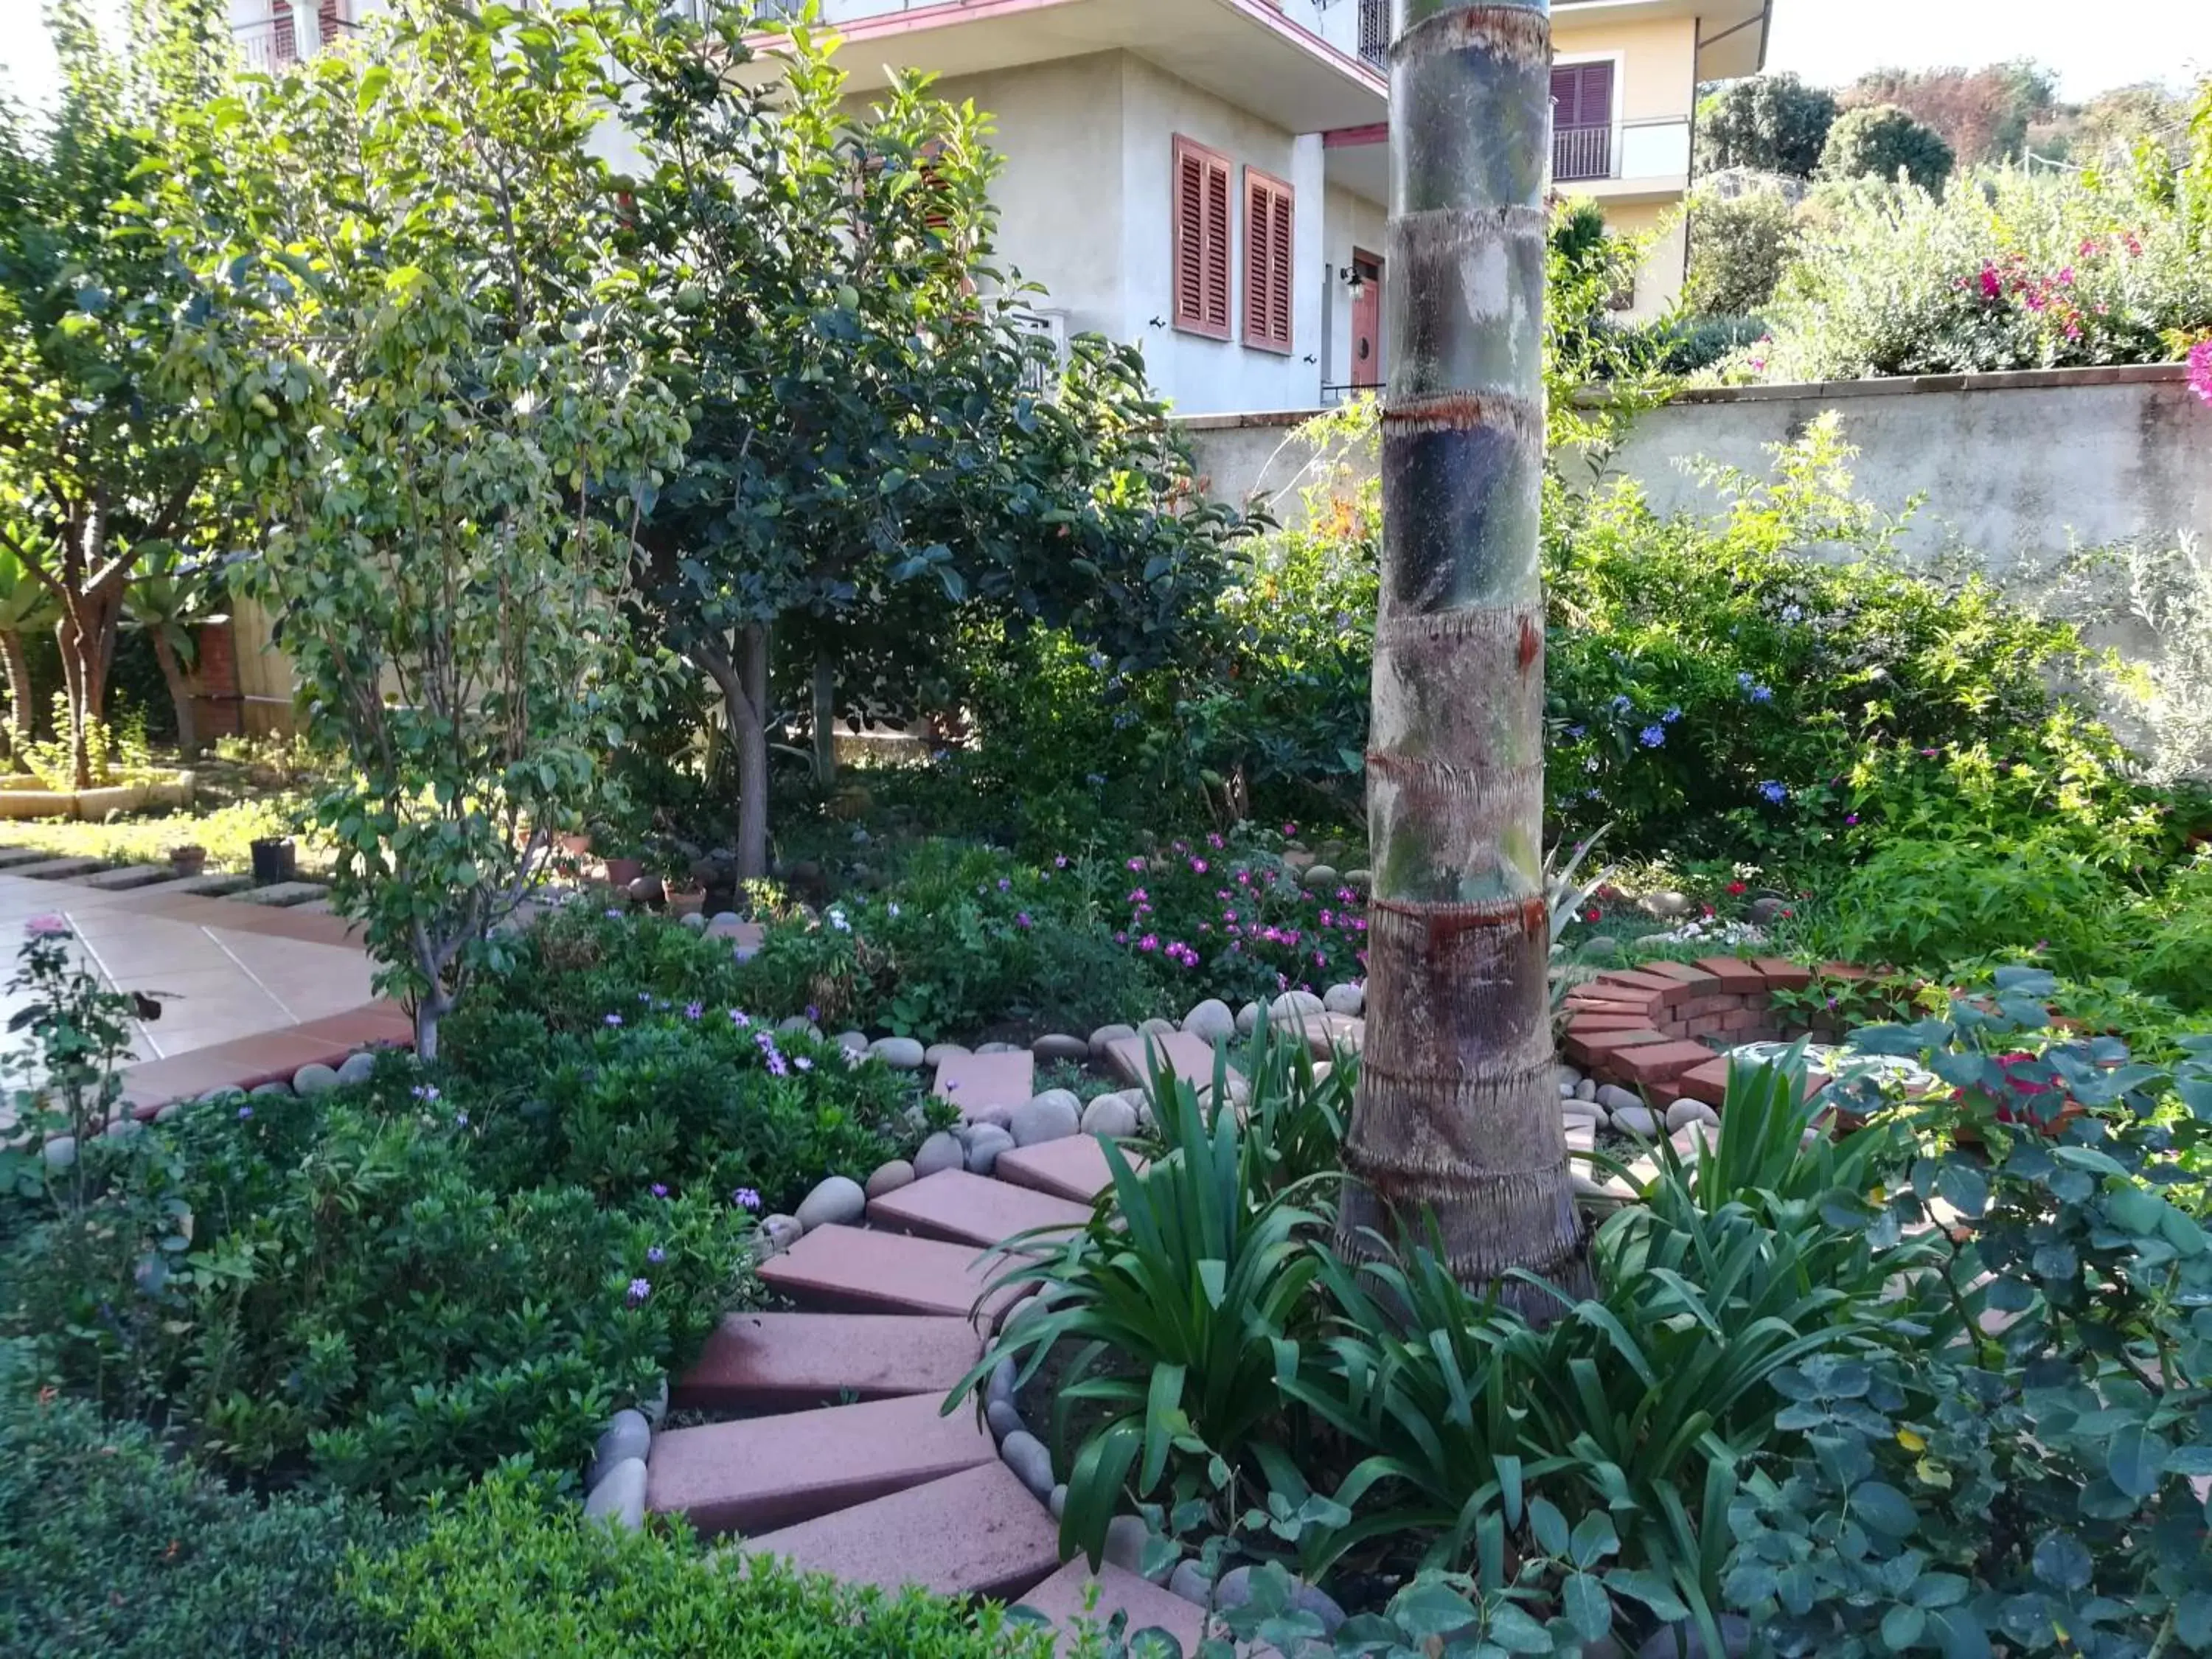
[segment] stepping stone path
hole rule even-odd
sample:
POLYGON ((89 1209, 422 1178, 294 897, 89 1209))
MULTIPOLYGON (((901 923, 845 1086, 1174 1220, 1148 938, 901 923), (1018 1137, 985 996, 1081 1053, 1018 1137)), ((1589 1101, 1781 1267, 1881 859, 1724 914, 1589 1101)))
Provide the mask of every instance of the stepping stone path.
POLYGON ((1027 1051, 964 1054, 945 1058, 938 1068, 933 1092, 958 1107, 963 1118, 973 1120, 979 1112, 998 1108, 1007 1111, 1028 1103, 1034 1096, 1035 1057, 1027 1051))
POLYGON ((1079 1135, 1003 1153, 994 1177, 947 1169, 879 1194, 858 1224, 823 1224, 759 1265, 760 1278, 796 1310, 730 1315, 669 1395, 680 1423, 653 1435, 646 1461, 645 1509, 682 1515, 706 1534, 736 1534, 741 1551, 787 1557, 801 1568, 892 1590, 911 1583, 939 1594, 1027 1601, 1068 1630, 1079 1614, 1102 1623, 1125 1609, 1132 1628, 1169 1628, 1194 1652, 1202 1609, 1112 1565, 1061 1564, 1057 1521, 1006 1464, 975 1399, 944 1413, 948 1394, 982 1355, 986 1332, 1023 1291, 1016 1285, 984 1296, 1007 1257, 994 1247, 1031 1228, 1082 1226, 1109 1176, 1097 1139, 1079 1135), (1086 1585, 1099 1583, 1098 1607, 1085 1613, 1086 1585))
POLYGON ((119 891, 137 889, 167 882, 174 878, 174 868, 169 865, 145 864, 100 871, 82 877, 81 884, 97 890, 119 891))
POLYGON ((288 908, 325 898, 330 890, 324 884, 311 882, 294 881, 240 890, 230 896, 233 901, 280 908, 288 908))
POLYGON ((6 872, 10 875, 44 880, 58 880, 84 876, 104 870, 106 866, 98 860, 82 858, 43 858, 36 861, 15 864, 6 872))

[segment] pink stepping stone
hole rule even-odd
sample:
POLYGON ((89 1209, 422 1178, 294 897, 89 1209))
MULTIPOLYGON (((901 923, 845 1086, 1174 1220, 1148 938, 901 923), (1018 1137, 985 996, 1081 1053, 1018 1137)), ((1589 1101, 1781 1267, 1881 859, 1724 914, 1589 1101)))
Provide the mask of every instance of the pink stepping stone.
MULTIPOLYGON (((1001 1152, 995 1166, 997 1179, 1087 1206, 1111 1185, 1112 1176, 1101 1140, 1097 1137, 1081 1134, 1001 1152)), ((1147 1161, 1125 1150, 1124 1155, 1134 1170, 1142 1173, 1147 1161)))
POLYGON ((1210 1087, 1214 1075, 1215 1051, 1213 1045, 1189 1033, 1178 1031, 1146 1037, 1141 1036, 1118 1039, 1107 1046, 1109 1064, 1127 1081, 1150 1088, 1158 1066, 1166 1065, 1178 1079, 1199 1088, 1210 1087))
POLYGON ((796 1409, 835 1402, 842 1395, 870 1400, 925 1394, 941 1399, 978 1358, 981 1339, 964 1319, 945 1316, 743 1312, 727 1316, 709 1337, 698 1360, 673 1389, 671 1403, 679 1407, 796 1409))
POLYGON ((993 1316, 1019 1293, 1017 1287, 988 1288, 1006 1258, 980 1254, 975 1247, 833 1224, 817 1227, 787 1250, 761 1263, 758 1275, 769 1287, 810 1308, 831 1311, 941 1315, 967 1318, 981 1299, 984 1314, 993 1316))
POLYGON ((872 1225, 964 1244, 990 1246, 1039 1227, 1079 1228, 1089 1223, 1091 1206, 1049 1193, 955 1170, 945 1170, 871 1201, 866 1213, 872 1225))
POLYGON ((945 1595, 985 1595, 1003 1600, 1018 1596, 1047 1577, 1059 1565, 1058 1527, 1047 1510, 995 1456, 986 1465, 750 1540, 750 1552, 787 1557, 801 1571, 829 1573, 842 1581, 873 1584, 892 1592, 909 1584, 945 1595))
POLYGON ((973 1116, 979 1109, 1020 1106, 1034 1097, 1035 1058, 1024 1051, 1014 1053, 955 1055, 945 1059, 937 1071, 933 1093, 957 1105, 963 1116, 973 1116))
POLYGON ((1103 1562, 1096 1572, 1079 1557, 1020 1599, 1021 1604, 1047 1616, 1060 1631, 1062 1648, 1073 1647, 1078 1620, 1086 1620, 1102 1631, 1116 1612, 1127 1613, 1128 1635, 1150 1628, 1159 1628, 1176 1638, 1185 1654, 1195 1654, 1202 1640, 1206 1611, 1199 1606, 1119 1566, 1103 1562), (1095 1606, 1086 1606, 1093 1583, 1098 1588, 1095 1606))
POLYGON ((664 1431, 653 1437, 647 1468, 647 1507, 656 1512, 684 1514, 702 1533, 757 1532, 798 1523, 987 1464, 1000 1468, 994 1442, 969 1407, 941 1414, 942 1396, 932 1394, 664 1431))

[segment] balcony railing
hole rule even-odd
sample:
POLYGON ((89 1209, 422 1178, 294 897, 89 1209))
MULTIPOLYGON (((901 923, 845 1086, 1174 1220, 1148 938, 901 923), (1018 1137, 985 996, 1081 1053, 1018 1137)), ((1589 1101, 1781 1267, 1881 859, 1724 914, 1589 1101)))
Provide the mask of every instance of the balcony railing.
POLYGON ((1559 183, 1605 179, 1613 176, 1613 128, 1609 125, 1555 128, 1553 137, 1553 179, 1559 183))
POLYGON ((1378 70, 1386 70, 1390 38, 1390 0, 1359 0, 1358 18, 1358 54, 1368 64, 1378 70))
POLYGON ((253 72, 274 73, 356 31, 356 26, 347 19, 320 15, 312 9, 297 9, 238 25, 234 29, 234 43, 246 67, 253 72))

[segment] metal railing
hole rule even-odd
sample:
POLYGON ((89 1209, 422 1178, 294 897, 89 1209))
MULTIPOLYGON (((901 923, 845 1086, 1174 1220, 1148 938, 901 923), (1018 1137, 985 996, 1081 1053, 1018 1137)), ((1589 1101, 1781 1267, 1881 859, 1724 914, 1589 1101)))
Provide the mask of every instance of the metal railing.
POLYGON ((1358 0, 1358 55, 1370 65, 1378 70, 1386 70, 1390 38, 1390 0, 1358 0))
POLYGON ((1608 125, 1555 128, 1553 137, 1553 178, 1562 183, 1608 179, 1613 176, 1613 130, 1608 125))
POLYGON ((234 26, 233 39, 246 68, 255 72, 273 73, 356 32, 357 26, 347 18, 319 15, 313 9, 295 9, 234 26))

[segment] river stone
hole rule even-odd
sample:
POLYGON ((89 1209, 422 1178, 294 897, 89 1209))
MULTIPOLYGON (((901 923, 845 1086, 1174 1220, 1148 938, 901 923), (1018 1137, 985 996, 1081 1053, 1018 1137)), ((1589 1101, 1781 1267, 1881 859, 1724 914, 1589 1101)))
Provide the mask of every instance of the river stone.
POLYGON ((1069 1488, 1064 1482, 1054 1486, 1047 1499, 1048 1508, 1054 1520, 1058 1521, 1063 1518, 1069 1488))
POLYGON ((1650 916, 1662 920, 1677 920, 1690 915, 1694 907, 1686 895, 1676 890, 1664 890, 1646 895, 1638 901, 1638 908, 1650 916))
POLYGON ((1778 897, 1762 897, 1753 902, 1747 908, 1747 919, 1754 925, 1762 928, 1770 927, 1786 915, 1790 908, 1787 902, 1778 897))
POLYGON ((1592 936, 1583 944, 1583 952, 1585 956, 1601 958, 1609 958, 1621 955, 1622 947, 1619 940, 1611 935, 1601 934, 1592 936))
POLYGON ((1015 1145, 1027 1146, 1075 1135, 1080 1127, 1081 1109, 1078 1097, 1066 1090, 1048 1090, 1014 1109, 1009 1127, 1015 1145))
POLYGON ((1058 1061, 1083 1061, 1090 1056, 1090 1046, 1087 1039, 1061 1033, 1040 1036, 1031 1045, 1031 1053, 1037 1060, 1048 1063, 1058 1061))
POLYGON ((1091 1032, 1087 1043, 1088 1057, 1093 1061, 1103 1062, 1107 1059, 1109 1048, 1112 1043, 1138 1035, 1133 1025, 1117 1023, 1103 1026, 1091 1032))
POLYGON ((125 1115, 109 1122, 102 1132, 102 1138, 112 1140, 130 1139, 143 1132, 144 1126, 136 1116, 125 1115))
POLYGON ((1619 1131, 1647 1139, 1654 1138, 1658 1133, 1661 1121, 1651 1110, 1641 1105, 1614 1109, 1610 1115, 1613 1127, 1619 1131))
POLYGON ((865 1054, 869 1050, 870 1042, 865 1032, 856 1030, 848 1030, 836 1034, 834 1040, 836 1046, 850 1054, 865 1054))
POLYGON ((1367 868, 1356 867, 1345 871, 1343 879, 1344 884, 1358 894, 1364 896, 1370 892, 1372 884, 1371 872, 1367 868))
POLYGON ((923 1064, 933 1070, 940 1067, 946 1060, 968 1056, 972 1051, 963 1045, 948 1042, 940 1042, 929 1046, 923 1053, 923 1064))
POLYGON ((1278 996, 1268 1005, 1267 1014, 1270 1020, 1279 1020, 1289 1016, 1317 1014, 1324 1012, 1322 1000, 1310 992, 1303 990, 1292 990, 1278 996))
POLYGON ((1169 1578, 1167 1587, 1171 1593, 1186 1601, 1205 1607, 1211 1602, 1211 1583, 1200 1562, 1194 1559, 1186 1559, 1176 1565, 1169 1578))
POLYGON ((716 912, 709 920, 709 925, 717 928, 729 928, 742 925, 743 918, 736 912, 725 910, 716 912))
POLYGON ((1598 1097, 1598 1085, 1590 1079, 1583 1078, 1575 1086, 1573 1093, 1576 1099, 1588 1103, 1595 1103, 1598 1097))
POLYGON ((946 1170, 961 1168, 964 1162, 964 1150, 960 1141, 951 1133, 941 1131, 927 1136, 915 1154, 912 1163, 912 1169, 917 1179, 946 1170))
POLYGON ((1009 1054, 1024 1052, 1019 1045, 1001 1042, 991 1042, 978 1045, 975 1052, 979 1054, 1009 1054))
POLYGON ((867 1051, 892 1068, 902 1071, 915 1071, 922 1067, 926 1060, 926 1050, 916 1039, 900 1036, 884 1036, 867 1045, 867 1051))
POLYGON ((582 1509, 586 1520, 600 1522, 623 1530, 641 1530, 643 1525, 647 1482, 646 1464, 642 1458, 632 1457, 617 1463, 590 1492, 582 1509))
POLYGON ((1316 863, 1304 871, 1301 883, 1308 890, 1324 894, 1333 892, 1341 883, 1341 877, 1336 869, 1326 864, 1316 863))
POLYGON ((650 1424, 643 1413, 632 1408, 617 1412, 596 1443, 593 1460, 586 1476, 586 1490, 595 1490, 620 1463, 631 1460, 642 1460, 648 1455, 652 1431, 650 1424))
MULTIPOLYGON (((1109 1522, 1101 1559, 1129 1572, 1142 1576, 1146 1547, 1151 1535, 1149 1528, 1142 1519, 1134 1516, 1118 1516, 1109 1522)), ((1152 1582, 1158 1582, 1167 1575, 1164 1567, 1152 1582)))
POLYGON ((1101 1096, 1091 1102, 1083 1113, 1079 1127, 1084 1133, 1121 1139, 1135 1134, 1139 1127, 1139 1110, 1121 1094, 1101 1096))
POLYGON ((288 1080, 270 1080, 254 1087, 250 1092, 251 1097, 291 1097, 294 1093, 293 1086, 288 1080))
POLYGON ((1722 1613, 1716 1620, 1721 1645, 1718 1656, 1710 1650, 1695 1623, 1687 1621, 1659 1628, 1637 1650, 1635 1659, 1741 1659, 1752 1650, 1752 1632, 1747 1621, 1738 1615, 1722 1613))
POLYGON ((337 1076, 340 1082, 348 1085, 368 1081, 374 1071, 376 1055, 368 1051, 362 1051, 349 1056, 337 1068, 337 1076))
POLYGON ((292 1087, 296 1093, 304 1097, 318 1096, 334 1091, 341 1085, 337 1070, 326 1065, 312 1063, 300 1068, 293 1074, 292 1087))
POLYGON ((869 1176, 864 1189, 866 1198, 870 1200, 912 1184, 917 1178, 915 1166, 906 1159, 886 1161, 869 1176))
MULTIPOLYGON (((1326 1633, 1332 1635, 1345 1621, 1346 1613, 1336 1601, 1317 1588, 1294 1580, 1290 1596, 1291 1607, 1310 1613, 1322 1624, 1326 1633)), ((1215 1605, 1223 1611, 1243 1605, 1251 1599, 1251 1567, 1240 1565, 1224 1575, 1216 1589, 1215 1605)))
POLYGON ((1646 1103, 1634 1092, 1615 1085, 1607 1084, 1596 1088, 1595 1097, 1596 1102, 1611 1112, 1644 1108, 1646 1103))
POLYGON ((52 1137, 44 1141, 41 1150, 46 1164, 52 1170, 65 1170, 73 1166, 77 1158, 78 1145, 76 1136, 64 1134, 52 1137))
POLYGON ((1161 1018, 1152 1018, 1141 1022, 1137 1030, 1136 1035, 1142 1037, 1157 1037, 1175 1034, 1179 1029, 1175 1022, 1161 1018))
POLYGON ((1002 1443, 1013 1434, 1024 1431, 1024 1423, 1018 1413, 1010 1403, 1003 1401, 987 1402, 986 1412, 987 1425, 995 1438, 1002 1443))
POLYGON ((691 931, 703 933, 708 925, 707 918, 701 912, 690 912, 678 918, 680 925, 691 931))
POLYGON ((181 1115, 183 1109, 182 1103, 172 1102, 160 1108, 155 1113, 154 1121, 157 1123, 166 1123, 181 1115))
POLYGON ((1555 1076, 1561 1084, 1570 1089, 1583 1080, 1583 1073, 1573 1066, 1564 1064, 1555 1065, 1555 1076))
POLYGON ((1000 1455, 1006 1466, 1040 1502, 1047 1499, 1055 1486, 1049 1453, 1042 1442, 1025 1430, 1017 1430, 1006 1437, 1000 1447, 1000 1455))
POLYGON ((846 1176, 832 1176, 819 1182, 799 1205, 795 1216, 808 1232, 827 1224, 855 1224, 864 1218, 866 1203, 866 1193, 859 1183, 846 1176))
POLYGON ((1014 1359, 1010 1356, 997 1362, 988 1379, 986 1393, 987 1401, 1003 1401, 1010 1405, 1013 1402, 1018 1367, 1014 1359))
POLYGON ((757 1231, 757 1252, 763 1255, 779 1254, 788 1249, 802 1237, 805 1229, 795 1217, 786 1214, 773 1214, 763 1219, 757 1231))
POLYGON ((1210 1043, 1218 1043, 1233 1039, 1237 1034, 1235 1015, 1224 1001, 1209 998, 1191 1008, 1182 1021, 1182 1031, 1210 1043))
POLYGON ((1249 1036, 1257 1027, 1265 1012, 1258 1002, 1248 1002, 1240 1008, 1236 1018, 1236 1028, 1238 1036, 1249 1036))
POLYGON ((1364 985, 1343 983, 1329 987, 1323 994, 1322 1001, 1324 1009, 1328 1012, 1356 1018, 1364 1014, 1364 985))
POLYGON ((1694 1123, 1717 1125, 1719 1121, 1719 1115, 1713 1108, 1703 1101, 1684 1097, 1667 1109, 1665 1121, 1669 1131, 1679 1131, 1694 1123))
POLYGON ((1013 1135, 1006 1130, 990 1124, 978 1124, 969 1138, 966 1156, 966 1166, 969 1173, 982 1176, 992 1175, 1000 1153, 1013 1149, 1017 1144, 1013 1135))

